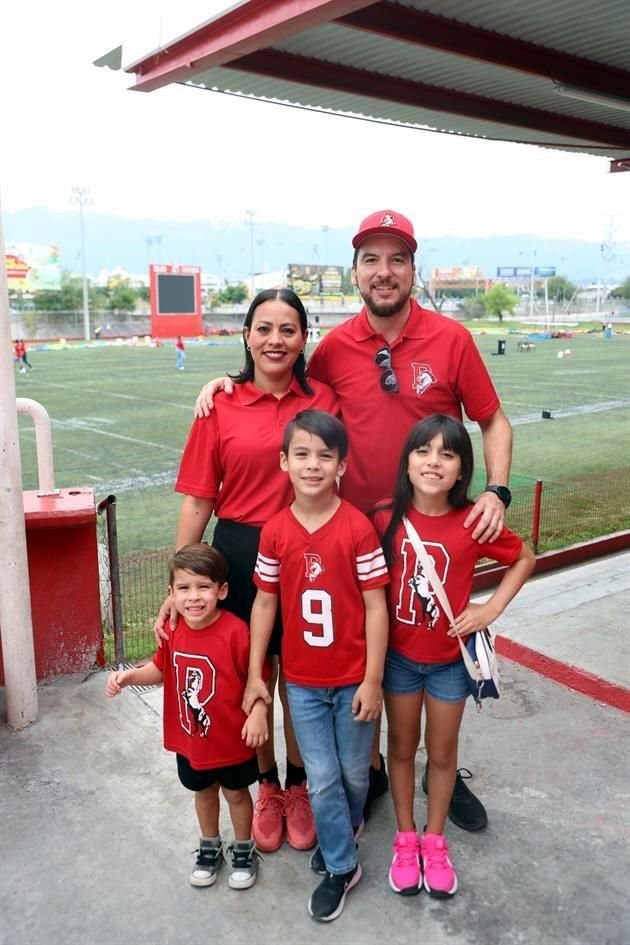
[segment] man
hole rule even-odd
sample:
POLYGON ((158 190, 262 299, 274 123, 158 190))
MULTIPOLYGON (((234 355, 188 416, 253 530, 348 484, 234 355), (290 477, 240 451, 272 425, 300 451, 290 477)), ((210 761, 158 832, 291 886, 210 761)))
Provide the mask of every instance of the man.
MULTIPOLYGON (((339 398, 343 419, 349 431, 350 447, 347 474, 341 482, 342 495, 366 513, 391 492, 402 445, 411 426, 419 419, 434 413, 445 413, 462 419, 462 406, 470 419, 477 421, 481 429, 488 486, 476 502, 465 523, 478 541, 495 539, 500 533, 511 497, 507 487, 511 462, 512 431, 472 336, 463 326, 430 310, 422 309, 411 296, 415 281, 415 255, 417 245, 411 221, 399 213, 384 209, 364 218, 352 242, 355 250, 351 277, 365 304, 358 315, 327 333, 309 360, 309 375, 331 385, 339 398)), ((449 813, 450 819, 464 829, 479 829, 487 824, 485 809, 458 775, 449 813)), ((376 740, 373 754, 368 804, 387 789, 387 780, 376 740)), ((423 788, 427 782, 425 770, 423 788)))
MULTIPOLYGON (((336 392, 350 440, 348 467, 340 486, 341 494, 365 513, 391 494, 403 443, 413 423, 434 413, 444 413, 462 419, 462 410, 481 427, 487 485, 465 521, 477 541, 492 541, 500 534, 511 495, 507 487, 511 462, 512 431, 471 333, 455 321, 419 306, 411 296, 415 281, 415 256, 417 245, 411 220, 391 209, 372 213, 363 221, 352 241, 355 250, 351 277, 365 304, 359 314, 331 330, 322 340, 309 360, 309 376, 329 384, 336 392)), ((481 802, 471 793, 458 773, 449 813, 450 819, 463 829, 474 830, 484 827, 488 818, 481 802)), ((373 799, 387 790, 388 780, 375 738, 366 815, 373 799)), ((197 413, 208 413, 202 393, 196 404, 197 413)))

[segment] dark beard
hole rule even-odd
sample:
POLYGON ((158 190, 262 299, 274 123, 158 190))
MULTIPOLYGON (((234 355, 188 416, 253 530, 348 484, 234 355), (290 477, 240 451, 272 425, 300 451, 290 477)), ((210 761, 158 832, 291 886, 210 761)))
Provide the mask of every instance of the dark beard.
POLYGON ((410 295, 396 302, 380 303, 374 301, 362 295, 362 298, 369 311, 375 316, 381 318, 387 318, 395 316, 405 308, 409 301, 410 295))

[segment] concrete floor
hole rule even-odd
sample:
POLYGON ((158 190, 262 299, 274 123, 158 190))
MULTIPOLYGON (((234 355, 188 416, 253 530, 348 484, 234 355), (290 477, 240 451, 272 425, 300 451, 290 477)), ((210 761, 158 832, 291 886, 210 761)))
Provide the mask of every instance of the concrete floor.
MULTIPOLYGON (((256 886, 247 891, 230 891, 224 873, 212 889, 192 889, 187 880, 198 840, 191 796, 178 784, 173 757, 161 749, 160 692, 126 693, 111 703, 104 699, 105 674, 63 677, 40 687, 40 720, 20 734, 0 727, 0 945, 78 945, 240 943, 330 943, 454 945, 628 945, 630 941, 630 774, 627 713, 560 686, 533 671, 503 660, 503 696, 478 713, 468 707, 460 747, 460 763, 475 771, 471 785, 487 805, 490 825, 480 834, 467 834, 449 824, 447 832, 460 883, 460 892, 449 902, 432 901, 426 894, 401 899, 388 888, 387 875, 395 826, 390 796, 379 801, 359 846, 364 875, 338 921, 322 927, 307 916, 306 901, 317 880, 308 868, 308 855, 287 848, 265 857, 256 886)), ((600 639, 609 656, 585 658, 589 672, 611 675, 622 686, 627 678, 627 588, 620 576, 603 596, 597 589, 613 572, 630 573, 625 556, 615 556, 600 573, 592 570, 601 561, 533 581, 497 630, 520 635, 528 646, 539 646, 534 633, 525 631, 525 614, 533 618, 553 656, 562 651, 571 626, 576 627, 575 608, 588 603, 584 616, 605 628, 600 639), (579 588, 592 587, 586 602, 576 596, 579 588)), ((424 799, 419 786, 425 756, 420 750, 417 761, 417 823, 423 823, 424 799)))

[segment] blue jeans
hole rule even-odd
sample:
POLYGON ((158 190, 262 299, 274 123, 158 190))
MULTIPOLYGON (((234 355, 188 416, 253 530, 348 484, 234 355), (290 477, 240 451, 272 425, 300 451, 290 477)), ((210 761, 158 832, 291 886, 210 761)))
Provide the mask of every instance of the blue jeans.
POLYGON ((184 369, 184 363, 186 355, 185 356, 185 351, 179 350, 181 349, 176 349, 176 369, 184 369))
POLYGON ((354 722, 351 706, 358 685, 326 688, 309 688, 287 682, 287 695, 295 733, 306 771, 310 798, 320 846, 327 870, 335 875, 349 872, 357 865, 357 857, 354 831, 361 823, 369 782, 369 769, 375 722, 354 722))

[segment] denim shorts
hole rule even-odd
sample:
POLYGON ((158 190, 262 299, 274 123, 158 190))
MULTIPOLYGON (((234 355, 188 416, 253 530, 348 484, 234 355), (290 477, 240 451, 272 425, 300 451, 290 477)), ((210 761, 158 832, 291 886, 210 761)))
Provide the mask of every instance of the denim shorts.
POLYGON ((383 689, 388 693, 404 695, 424 691, 437 700, 450 703, 458 702, 466 699, 470 692, 467 680, 467 673, 462 659, 444 663, 418 663, 389 648, 386 655, 383 683, 383 689))

